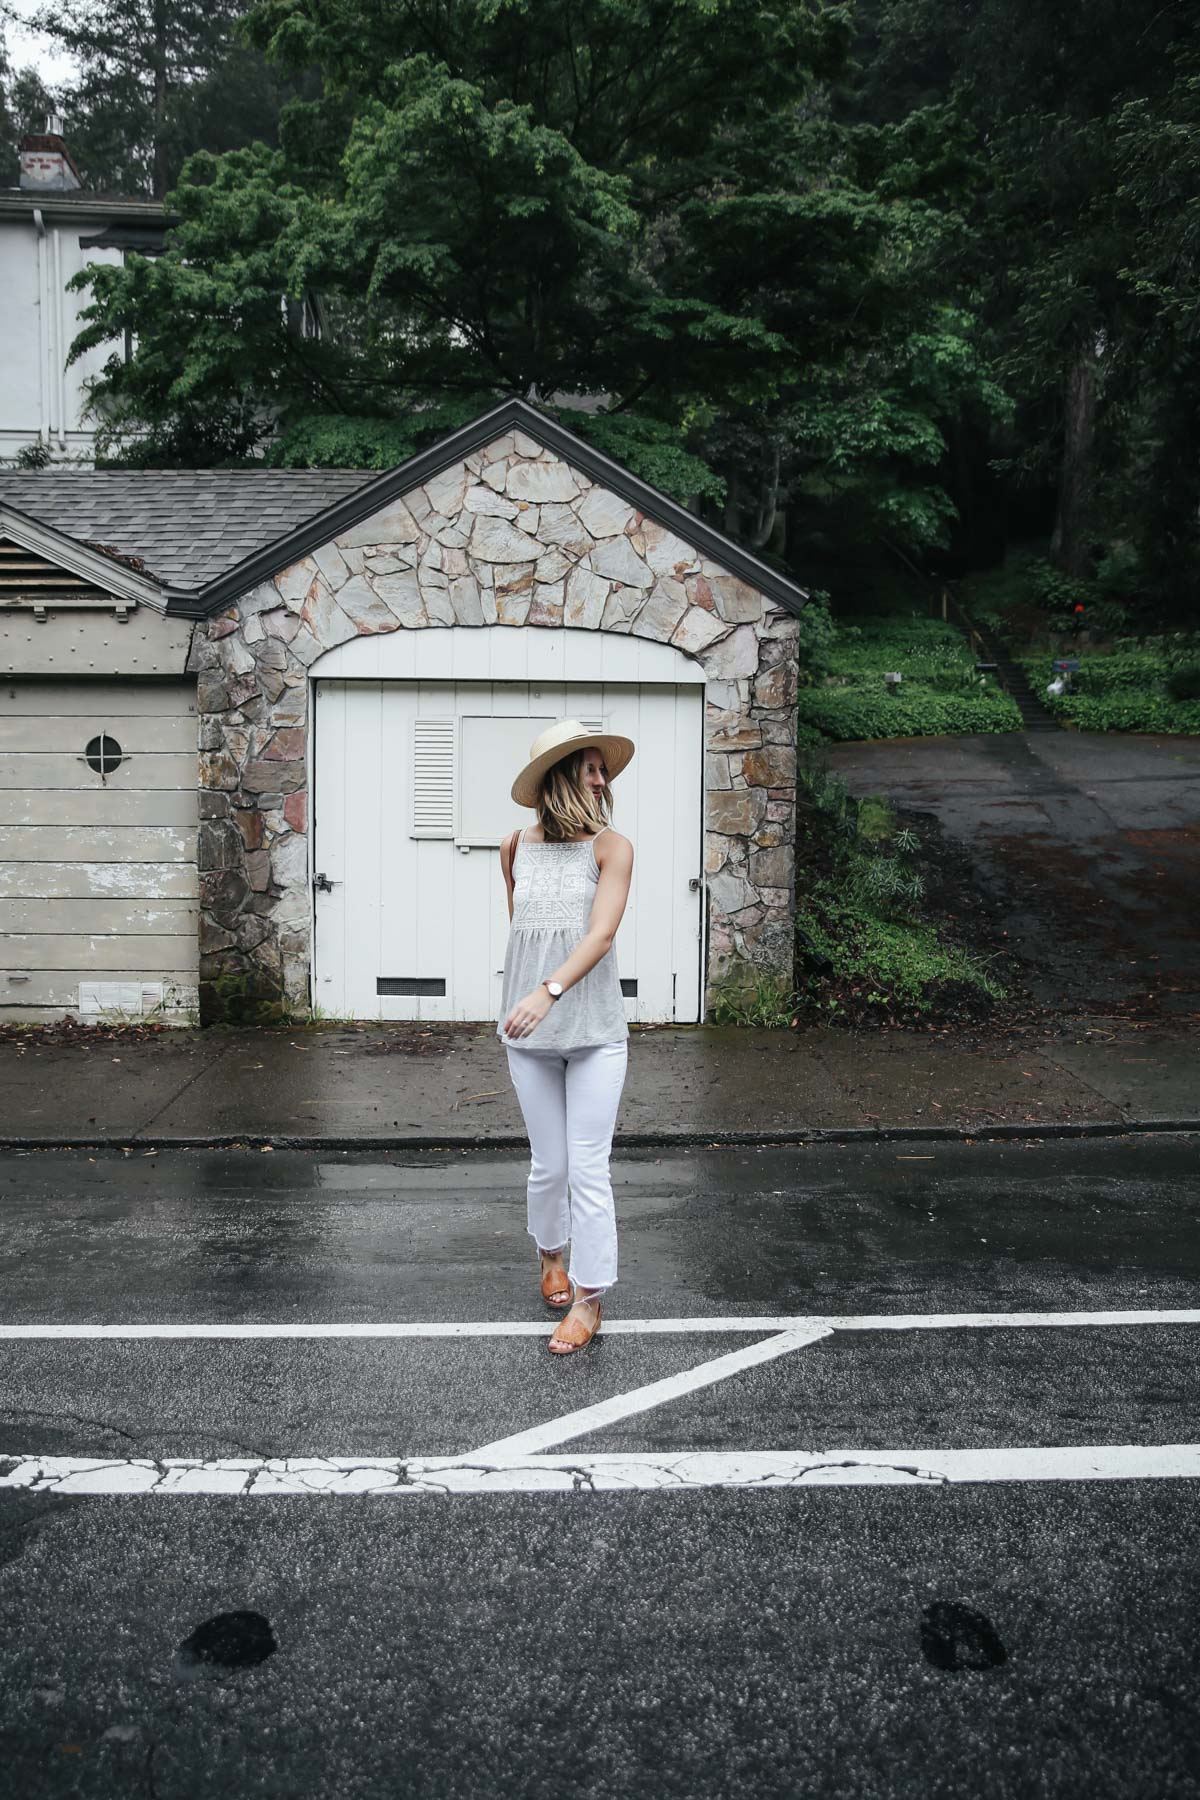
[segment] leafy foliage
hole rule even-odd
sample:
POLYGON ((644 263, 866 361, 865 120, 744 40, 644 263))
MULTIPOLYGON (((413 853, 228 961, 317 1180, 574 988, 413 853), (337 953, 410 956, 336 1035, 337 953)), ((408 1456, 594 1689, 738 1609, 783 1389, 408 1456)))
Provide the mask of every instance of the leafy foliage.
MULTIPOLYGON (((1156 637, 1116 640, 1110 649, 1086 648, 1081 651, 1079 671, 1072 676, 1071 686, 1059 695, 1040 692, 1046 706, 1058 716, 1082 730, 1166 733, 1200 733, 1200 638, 1185 632, 1156 637)), ((1051 656, 1026 654, 1020 660, 1035 691, 1043 690, 1051 675, 1051 656)))
POLYGON ((846 740, 1020 729, 1020 714, 1009 696, 993 681, 980 680, 968 642, 955 626, 926 617, 909 615, 839 622, 822 662, 828 685, 805 688, 798 698, 798 717, 802 731, 820 734, 821 739, 846 740), (884 672, 901 673, 900 687, 889 691, 884 682, 884 672))
POLYGON ((1022 720, 1013 700, 995 685, 973 696, 952 697, 918 683, 911 683, 894 698, 884 692, 870 693, 860 688, 809 690, 800 697, 799 714, 802 725, 817 729, 824 738, 837 741, 935 735, 952 735, 1020 730, 1022 720))
POLYGON ((942 482, 946 426, 963 405, 998 413, 1006 405, 979 342, 973 304, 945 293, 943 258, 967 181, 952 111, 892 125, 837 118, 831 95, 849 67, 850 12, 829 0, 791 0, 767 10, 743 0, 521 0, 449 8, 418 0, 382 10, 358 0, 260 0, 245 24, 249 43, 286 79, 309 86, 283 110, 278 141, 190 159, 172 199, 181 221, 152 273, 137 264, 96 272, 80 350, 132 332, 138 349, 128 366, 114 357, 94 389, 106 453, 168 463, 227 462, 263 451, 290 467, 329 457, 372 467, 391 445, 418 439, 435 409, 476 411, 507 391, 555 405, 556 396, 592 396, 567 422, 665 492, 703 507, 730 531, 804 576, 809 551, 825 534, 879 532, 909 548, 945 541, 952 510, 942 482), (320 295, 323 336, 299 334, 278 302, 320 295))
POLYGON ((923 907, 927 884, 920 866, 922 843, 914 830, 900 824, 888 804, 877 797, 853 800, 844 784, 816 762, 801 770, 800 895, 796 920, 799 969, 799 1009, 810 1016, 865 1022, 901 1017, 922 1017, 947 1007, 985 1012, 1005 991, 983 957, 956 941, 948 925, 923 907))
POLYGON ((996 554, 998 539, 1023 529, 1049 538, 1052 561, 1068 575, 1086 577, 1116 544, 1134 547, 1141 563, 1140 605, 1179 617, 1194 609, 1200 545, 1200 468, 1190 446, 1200 391, 1200 338, 1195 329, 1200 263, 1194 200, 1200 168, 1200 13, 1182 4, 1130 9, 1122 0, 964 0, 876 0, 863 8, 860 45, 867 77, 858 100, 885 118, 910 116, 923 104, 951 101, 961 112, 966 152, 987 170, 973 190, 966 231, 950 245, 953 290, 979 292, 989 368, 1017 403, 1012 430, 982 431, 966 416, 954 436, 956 467, 950 490, 965 516, 956 547, 996 554))
POLYGON ((69 145, 89 188, 164 196, 189 153, 202 147, 215 151, 239 146, 252 137, 271 137, 283 95, 261 55, 237 41, 235 30, 250 0, 171 0, 169 7, 160 0, 44 0, 30 22, 75 63, 79 73, 52 94, 43 90, 35 107, 29 88, 17 89, 23 129, 41 130, 43 113, 52 107, 62 112, 69 145))

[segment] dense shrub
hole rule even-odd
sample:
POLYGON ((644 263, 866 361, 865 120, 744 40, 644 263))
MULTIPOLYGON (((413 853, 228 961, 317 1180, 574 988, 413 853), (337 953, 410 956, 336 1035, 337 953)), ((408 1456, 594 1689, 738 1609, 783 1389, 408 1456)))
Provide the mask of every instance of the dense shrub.
POLYGON ((1118 690, 1111 694, 1093 697, 1077 693, 1068 693, 1061 696, 1045 696, 1046 702, 1053 712, 1081 730, 1095 732, 1118 731, 1175 734, 1200 734, 1200 701, 1174 701, 1164 694, 1156 695, 1137 690, 1118 690))
POLYGON ((844 784, 815 762, 801 766, 798 785, 797 1013, 860 1024, 921 1019, 936 1013, 980 1017, 1005 995, 984 958, 958 941, 963 929, 957 915, 949 919, 932 912, 926 897, 922 840, 914 829, 900 821, 888 802, 878 797, 852 798, 844 784))
POLYGON ((808 955, 819 963, 821 981, 836 980, 866 983, 862 997, 870 1004, 905 1003, 928 1006, 940 984, 965 984, 989 998, 1001 998, 1003 991, 979 960, 962 948, 945 943, 927 923, 877 916, 859 904, 849 904, 828 884, 807 896, 797 915, 797 927, 808 955))
POLYGON ((799 699, 799 725, 806 730, 814 728, 830 740, 840 741, 910 736, 1012 731, 1021 729, 1021 717, 1013 700, 995 684, 958 694, 942 693, 925 684, 905 682, 895 697, 882 690, 853 687, 809 689, 799 699))
POLYGON ((822 651, 826 682, 801 692, 797 717, 803 745, 818 739, 848 740, 1020 729, 1020 717, 1014 704, 994 682, 982 682, 969 641, 952 623, 910 612, 839 623, 833 641, 822 651), (894 695, 884 686, 884 673, 898 671, 903 681, 894 695))
POLYGON ((1055 696, 1045 692, 1052 673, 1052 654, 1026 655, 1020 659, 1033 689, 1055 715, 1083 730, 1188 733, 1200 732, 1200 648, 1193 634, 1177 633, 1139 639, 1116 639, 1111 648, 1082 646, 1079 654, 1080 668, 1065 693, 1055 696))
POLYGON ((928 617, 912 616, 864 620, 855 624, 840 624, 826 659, 827 672, 855 679, 897 669, 907 678, 919 678, 950 673, 974 674, 974 658, 967 640, 954 626, 928 617))
POLYGON ((1176 669, 1167 677, 1166 686, 1167 692, 1171 699, 1178 701, 1200 700, 1200 666, 1189 666, 1176 669))

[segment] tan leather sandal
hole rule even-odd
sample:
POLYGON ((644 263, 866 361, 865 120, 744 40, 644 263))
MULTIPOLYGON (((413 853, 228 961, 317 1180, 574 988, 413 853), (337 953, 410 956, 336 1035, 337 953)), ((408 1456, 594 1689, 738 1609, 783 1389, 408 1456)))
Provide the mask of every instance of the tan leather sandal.
POLYGON ((541 1295, 546 1304, 559 1310, 570 1305, 571 1297, 571 1285, 565 1270, 561 1264, 547 1264, 545 1260, 546 1253, 539 1251, 539 1259, 541 1267, 541 1295))
POLYGON ((593 1340, 601 1324, 603 1294, 603 1290, 586 1296, 576 1294, 570 1310, 551 1335, 548 1346, 551 1353, 557 1355, 569 1354, 583 1348, 593 1340), (586 1310, 590 1310, 593 1315, 589 1326, 582 1314, 586 1310))

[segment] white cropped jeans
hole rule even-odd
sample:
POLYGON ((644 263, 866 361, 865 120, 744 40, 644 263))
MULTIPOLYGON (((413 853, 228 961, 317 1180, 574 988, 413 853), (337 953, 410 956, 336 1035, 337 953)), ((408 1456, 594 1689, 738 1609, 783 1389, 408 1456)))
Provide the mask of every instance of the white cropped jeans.
POLYGON ((528 1231, 540 1249, 551 1251, 571 1245, 569 1279, 585 1288, 608 1288, 618 1279, 616 1225, 609 1162, 617 1112, 626 1074, 628 1043, 624 1040, 568 1051, 506 1045, 509 1068, 530 1141, 531 1162, 527 1188, 528 1231))

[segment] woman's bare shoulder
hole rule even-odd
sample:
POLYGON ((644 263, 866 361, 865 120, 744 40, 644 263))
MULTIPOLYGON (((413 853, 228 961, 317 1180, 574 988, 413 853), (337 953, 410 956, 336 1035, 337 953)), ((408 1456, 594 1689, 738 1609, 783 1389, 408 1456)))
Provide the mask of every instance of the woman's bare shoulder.
POLYGON ((594 853, 598 863, 602 863, 608 856, 632 859, 634 847, 631 840, 610 826, 595 841, 594 853))

